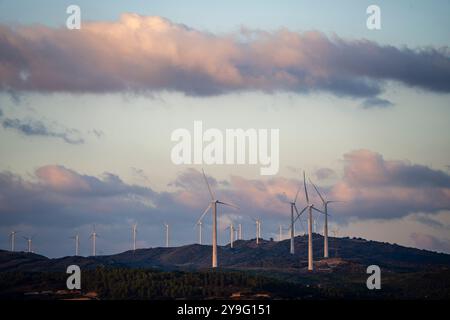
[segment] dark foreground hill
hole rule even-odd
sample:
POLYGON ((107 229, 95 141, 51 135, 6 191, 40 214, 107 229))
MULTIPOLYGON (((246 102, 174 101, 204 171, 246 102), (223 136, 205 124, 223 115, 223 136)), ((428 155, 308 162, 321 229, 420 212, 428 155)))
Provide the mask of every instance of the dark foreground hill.
POLYGON ((17 252, 0 251, 0 298, 55 298, 55 292, 65 288, 66 267, 73 264, 79 265, 83 272, 84 290, 94 291, 101 298, 129 299, 202 298, 229 298, 233 296, 248 298, 317 299, 337 298, 358 299, 450 299, 450 255, 355 238, 330 238, 330 258, 323 259, 323 237, 314 234, 315 271, 310 273, 307 269, 307 237, 301 236, 295 238, 296 255, 289 255, 289 240, 279 242, 262 240, 257 246, 254 240, 243 240, 235 242, 235 247, 218 246, 219 269, 211 272, 211 245, 189 245, 178 247, 141 249, 108 256, 86 257, 67 257, 50 259, 40 255, 17 252), (369 291, 366 286, 367 276, 366 267, 375 264, 382 269, 382 290, 369 291), (33 295, 23 295, 30 291, 33 295))

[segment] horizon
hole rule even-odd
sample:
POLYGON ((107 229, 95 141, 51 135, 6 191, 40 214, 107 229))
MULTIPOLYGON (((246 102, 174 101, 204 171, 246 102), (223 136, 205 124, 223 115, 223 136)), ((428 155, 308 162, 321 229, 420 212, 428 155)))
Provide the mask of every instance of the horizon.
MULTIPOLYGON (((49 259, 60 259, 70 257, 90 258, 111 256, 116 255, 143 250, 160 249, 167 249, 167 250, 191 246, 201 246, 212 247, 212 244, 206 243, 191 242, 193 243, 188 243, 177 246, 172 246, 166 247, 165 245, 150 247, 136 247, 136 251, 132 248, 119 252, 114 252, 107 254, 85 255, 81 254, 77 255, 65 255, 52 257, 46 256, 37 252, 28 252, 25 250, 21 251, 15 250, 15 251, 0 249, 0 251, 23 254, 30 254, 39 255, 49 259)), ((395 243, 385 242, 361 238, 360 237, 338 236, 329 235, 329 238, 342 239, 357 240, 361 239, 368 242, 376 242, 382 244, 397 246, 408 249, 413 249, 438 254, 450 255, 449 253, 442 252, 406 246, 395 243)), ((281 240, 260 238, 259 240, 269 243, 274 242, 290 242, 290 238, 286 237, 281 240)), ((235 239, 234 242, 245 242, 247 243, 255 241, 256 244, 256 236, 255 238, 243 239, 235 239)), ((303 238, 307 239, 308 235, 303 233, 303 235, 297 234, 294 239, 303 238)), ((226 248, 230 246, 230 242, 222 244, 218 244, 218 247, 226 248)), ((333 252, 329 259, 334 259, 336 258, 343 259, 342 257, 336 256, 333 252)), ((325 258, 321 256, 314 258, 319 261, 325 258)), ((323 237, 320 233, 313 232, 313 236, 316 235, 323 237)), ((298 255, 298 249, 295 254, 298 255)))

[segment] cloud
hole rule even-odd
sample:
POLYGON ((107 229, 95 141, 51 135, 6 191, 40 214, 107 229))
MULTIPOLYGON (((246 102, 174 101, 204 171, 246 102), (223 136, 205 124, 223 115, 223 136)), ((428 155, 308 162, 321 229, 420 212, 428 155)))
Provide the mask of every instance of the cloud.
POLYGON ((104 136, 104 132, 102 130, 92 129, 93 130, 89 130, 88 133, 93 135, 97 138, 99 139, 104 136))
POLYGON ((442 240, 431 235, 415 232, 413 232, 410 236, 416 247, 423 249, 434 250, 434 251, 443 252, 449 252, 450 245, 450 241, 446 239, 442 240))
POLYGON ((392 104, 389 100, 382 99, 377 97, 373 97, 371 98, 367 98, 363 103, 363 107, 366 108, 385 108, 393 106, 393 102, 392 104))
POLYGON ((147 175, 144 170, 139 168, 133 167, 129 168, 131 169, 133 176, 139 179, 140 180, 144 181, 148 183, 151 181, 149 177, 147 175))
POLYGON ((317 179, 320 180, 325 180, 332 177, 336 175, 335 171, 329 168, 321 168, 317 170, 316 170, 314 174, 317 179))
POLYGON ((435 48, 417 49, 383 46, 367 40, 345 40, 337 36, 329 37, 318 31, 300 33, 282 29, 272 32, 242 29, 238 32, 227 34, 214 34, 193 29, 160 17, 123 14, 118 22, 84 22, 81 30, 77 31, 39 26, 0 27, 0 90, 52 92, 96 93, 124 91, 147 92, 162 90, 176 91, 191 95, 214 95, 255 90, 268 92, 281 91, 304 93, 315 91, 331 93, 335 95, 363 98, 367 107, 391 105, 389 101, 379 98, 387 81, 394 81, 431 92, 450 93, 450 63, 448 48, 435 48))
POLYGON ((0 172, 0 215, 4 224, 12 222, 39 225, 51 223, 57 225, 78 224, 89 221, 93 223, 105 222, 112 223, 120 216, 128 216, 129 212, 138 213, 147 210, 153 206, 152 202, 157 194, 150 189, 125 183, 117 176, 110 173, 105 173, 99 178, 93 176, 83 175, 59 165, 48 165, 38 168, 35 172, 32 180, 24 180, 21 176, 8 172, 0 172))
POLYGON ((340 209, 336 209, 343 215, 357 217, 363 219, 375 218, 380 219, 390 219, 405 216, 411 213, 421 212, 434 213, 443 210, 450 210, 450 175, 440 170, 435 170, 422 165, 415 165, 405 161, 385 160, 381 154, 367 150, 357 150, 344 155, 344 175, 341 181, 335 184, 328 192, 331 198, 348 202, 340 209))
POLYGON ((6 118, 2 120, 2 126, 6 129, 11 129, 16 131, 24 135, 29 136, 51 137, 60 139, 65 142, 71 144, 83 144, 84 140, 78 130, 69 128, 65 128, 55 122, 51 124, 47 124, 42 121, 28 118, 29 119, 18 119, 6 118))

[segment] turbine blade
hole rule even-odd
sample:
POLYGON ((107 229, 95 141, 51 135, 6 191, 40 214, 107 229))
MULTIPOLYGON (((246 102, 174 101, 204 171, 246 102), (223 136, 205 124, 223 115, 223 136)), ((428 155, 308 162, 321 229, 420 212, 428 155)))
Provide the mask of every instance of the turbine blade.
POLYGON ((203 176, 207 186, 209 193, 211 197, 211 200, 215 200, 214 194, 213 193, 208 182, 207 178, 203 169, 202 170, 203 176))
POLYGON ((300 187, 298 187, 296 195, 293 201, 293 203, 296 203, 298 197, 301 187, 301 185, 298 186, 300 187))
POLYGON ((307 204, 309 204, 309 200, 306 184, 305 171, 303 171, 303 176, 304 180, 303 178, 304 182, 303 180, 304 184, 305 196, 306 196, 307 204))
POLYGON ((326 203, 326 202, 320 193, 318 189, 315 185, 311 180, 310 178, 309 180, 310 182, 313 186, 315 190, 324 204, 326 203))
POLYGON ((308 207, 307 205, 306 208, 305 206, 299 214, 300 216, 304 211, 305 213, 305 211, 308 207))
POLYGON ((302 210, 299 214, 297 209, 295 205, 294 207, 295 209, 297 213, 297 216, 295 220, 294 219, 294 223, 299 219, 301 215, 308 207, 308 206, 302 209, 302 210))
POLYGON ((208 206, 202 214, 198 220, 196 224, 197 226, 203 218, 210 209, 211 208, 211 204, 208 205, 208 206))
POLYGON ((236 209, 239 209, 239 207, 238 207, 233 204, 228 203, 220 201, 217 201, 217 203, 232 207, 236 209))
MULTIPOLYGON (((313 206, 311 208, 316 211, 320 213, 324 214, 326 213, 318 209, 313 206)), ((329 216, 328 213, 327 215, 329 216)))
POLYGON ((332 200, 328 201, 326 202, 328 203, 346 203, 346 201, 332 200))
POLYGON ((295 206, 293 206, 297 214, 298 217, 299 214, 298 210, 295 204, 293 205, 295 206))

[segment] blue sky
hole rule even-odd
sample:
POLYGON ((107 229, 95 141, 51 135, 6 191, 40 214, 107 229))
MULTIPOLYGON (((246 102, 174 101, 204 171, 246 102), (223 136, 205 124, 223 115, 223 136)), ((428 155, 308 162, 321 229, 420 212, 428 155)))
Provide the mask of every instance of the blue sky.
POLYGON ((202 0, 180 1, 173 0, 163 1, 87 1, 48 0, 40 1, 14 1, 2 0, 0 4, 0 21, 10 23, 37 23, 58 26, 65 25, 65 10, 69 4, 78 4, 82 9, 82 18, 86 20, 115 20, 124 12, 133 12, 145 15, 154 15, 166 17, 175 22, 183 23, 192 27, 213 32, 229 32, 244 25, 250 28, 258 28, 269 30, 284 27, 294 30, 307 30, 316 29, 329 33, 336 33, 344 37, 359 38, 366 38, 384 43, 399 45, 420 46, 432 45, 443 46, 448 45, 450 24, 448 17, 450 3, 445 0, 423 1, 400 0, 396 1, 368 1, 364 0, 322 1, 294 0, 266 1, 248 0, 212 1, 202 0), (382 10, 382 30, 377 32, 369 32, 365 26, 367 5, 378 4, 382 10))
MULTIPOLYGON (((127 249, 131 223, 138 222, 141 233, 140 246, 163 245, 163 221, 171 222, 176 233, 175 245, 194 242, 196 232, 185 224, 193 225, 205 206, 205 191, 198 183, 200 166, 176 166, 170 160, 170 133, 177 128, 192 128, 194 120, 202 120, 207 128, 280 128, 280 171, 275 177, 261 177, 256 166, 209 166, 205 169, 216 184, 217 192, 232 201, 244 201, 242 194, 253 200, 244 212, 223 212, 222 227, 231 220, 245 224, 244 233, 249 239, 254 228, 251 218, 262 214, 264 238, 276 237, 279 223, 287 224, 288 212, 278 205, 279 192, 292 193, 300 181, 300 170, 305 170, 330 197, 348 197, 348 206, 337 208, 334 226, 339 226, 342 234, 450 252, 450 110, 449 83, 450 1, 350 1, 78 1, 0 1, 0 50, 1 74, 0 91, 0 232, 6 236, 12 228, 39 235, 36 242, 39 252, 53 256, 64 255, 72 248, 70 241, 55 242, 54 238, 78 231, 86 236, 94 223, 103 237, 99 242, 105 254, 127 249), (82 19, 91 35, 64 34, 65 8, 73 3, 80 4, 82 19), (382 31, 369 31, 366 27, 366 6, 374 3, 381 7, 382 31), (240 45, 241 27, 269 32, 267 37, 257 35, 250 51, 240 45), (107 35, 109 29, 118 38, 90 40, 88 36, 107 35), (17 74, 31 80, 31 86, 16 81, 17 74), (259 74, 265 81, 261 86, 251 77, 259 74), (136 21, 146 28, 133 33, 136 21), (266 70, 267 65, 280 72, 274 75, 266 70), (331 172, 326 178, 320 178, 324 168, 331 172), (48 26, 43 29, 31 27, 36 23, 48 26), (126 12, 140 15, 120 18, 126 12), (269 204, 260 202, 261 197, 269 199, 269 204)), ((8 248, 7 236, 0 239, 0 248, 8 248)), ((221 232, 221 244, 227 243, 227 232, 221 232)))

